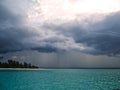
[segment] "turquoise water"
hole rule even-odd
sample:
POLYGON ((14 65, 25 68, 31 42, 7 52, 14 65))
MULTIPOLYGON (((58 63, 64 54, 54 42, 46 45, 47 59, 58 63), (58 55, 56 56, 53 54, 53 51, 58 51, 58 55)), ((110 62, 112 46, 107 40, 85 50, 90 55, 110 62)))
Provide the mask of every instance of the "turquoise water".
POLYGON ((109 90, 120 89, 120 69, 44 69, 40 70, 0 70, 0 90, 109 90))

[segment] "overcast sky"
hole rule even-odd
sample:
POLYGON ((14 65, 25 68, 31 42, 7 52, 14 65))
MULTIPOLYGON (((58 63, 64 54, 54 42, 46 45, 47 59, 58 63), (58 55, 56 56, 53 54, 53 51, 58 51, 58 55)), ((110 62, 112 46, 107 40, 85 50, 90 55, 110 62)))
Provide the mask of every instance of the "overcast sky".
POLYGON ((23 0, 25 1, 19 0, 1 0, 0 3, 0 53, 4 55, 6 59, 11 58, 18 60, 26 60, 31 62, 35 64, 39 64, 40 66, 51 67, 85 67, 120 67, 120 0, 23 0))

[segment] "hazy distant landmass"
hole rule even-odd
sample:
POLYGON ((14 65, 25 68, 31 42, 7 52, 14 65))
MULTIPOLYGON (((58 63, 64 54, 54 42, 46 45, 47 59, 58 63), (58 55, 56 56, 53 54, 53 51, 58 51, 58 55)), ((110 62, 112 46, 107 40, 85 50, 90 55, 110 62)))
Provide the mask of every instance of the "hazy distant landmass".
POLYGON ((32 65, 29 63, 23 62, 25 63, 20 63, 17 61, 12 60, 8 60, 8 62, 0 62, 0 68, 39 68, 36 66, 32 65))

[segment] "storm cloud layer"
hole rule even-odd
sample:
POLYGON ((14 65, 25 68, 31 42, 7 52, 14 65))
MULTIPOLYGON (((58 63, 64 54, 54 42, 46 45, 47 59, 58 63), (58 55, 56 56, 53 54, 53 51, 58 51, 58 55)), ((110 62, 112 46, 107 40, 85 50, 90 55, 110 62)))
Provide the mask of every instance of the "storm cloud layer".
MULTIPOLYGON (((81 15, 76 15, 76 18, 71 20, 49 20, 43 19, 42 14, 41 8, 40 8, 36 11, 34 8, 33 13, 31 9, 31 15, 25 12, 30 11, 28 9, 28 8, 32 9, 30 2, 31 1, 25 0, 26 5, 28 2, 29 4, 26 11, 22 8, 18 8, 18 11, 12 12, 11 6, 7 5, 7 3, 5 3, 9 0, 5 0, 5 2, 1 0, 0 9, 0 53, 3 53, 16 51, 29 49, 33 50, 37 50, 41 52, 54 52, 63 51, 61 52, 68 51, 75 51, 87 53, 92 54, 97 54, 110 55, 114 56, 120 54, 120 12, 118 11, 105 14, 98 14, 92 15, 94 14, 86 15, 81 14, 84 18, 83 20, 79 20, 81 17, 81 15), (35 16, 30 16, 35 13, 35 16), (37 11, 40 9, 40 12, 37 11), (40 14, 39 16, 38 14, 39 12, 40 14)), ((50 14, 49 12, 48 15, 50 14)), ((21 6, 22 7, 22 3, 21 6)))
POLYGON ((85 47, 84 48, 88 47, 92 49, 82 50, 81 51, 83 52, 95 54, 100 54, 115 55, 119 55, 120 53, 120 39, 119 41, 120 37, 120 12, 116 12, 118 13, 112 13, 106 16, 105 17, 103 20, 98 22, 94 23, 93 22, 88 20, 90 22, 85 22, 89 24, 84 27, 82 26, 85 24, 73 22, 69 22, 58 26, 59 25, 52 25, 46 26, 47 28, 56 29, 54 30, 59 30, 59 33, 61 33, 65 35, 65 36, 72 37, 74 40, 76 44, 81 44, 85 47))

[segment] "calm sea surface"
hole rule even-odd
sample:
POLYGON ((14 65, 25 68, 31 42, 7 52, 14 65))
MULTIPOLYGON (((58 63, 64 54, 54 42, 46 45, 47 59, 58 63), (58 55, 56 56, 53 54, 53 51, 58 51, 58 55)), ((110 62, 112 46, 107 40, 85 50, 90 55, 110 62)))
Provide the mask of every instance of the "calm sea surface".
POLYGON ((38 70, 0 70, 0 90, 115 90, 120 89, 120 69, 42 69, 38 70))

